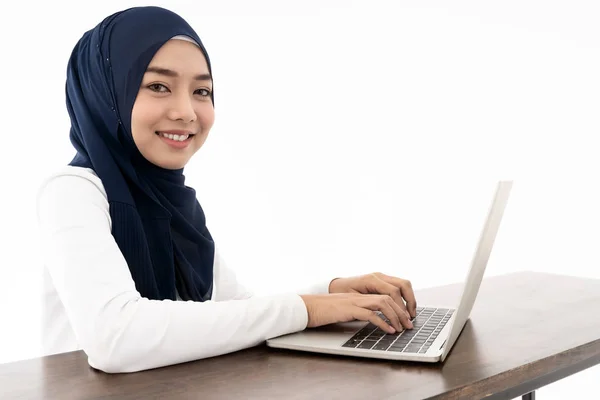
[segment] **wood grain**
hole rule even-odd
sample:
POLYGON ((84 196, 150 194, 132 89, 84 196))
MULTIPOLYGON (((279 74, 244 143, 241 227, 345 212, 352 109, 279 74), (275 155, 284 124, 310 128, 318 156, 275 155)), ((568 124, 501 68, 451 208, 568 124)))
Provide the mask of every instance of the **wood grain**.
MULTIPOLYGON (((132 374, 107 374, 90 369, 84 352, 74 352, 0 365, 0 398, 5 399, 215 399, 425 399, 510 399, 600 363, 600 281, 589 279, 539 273, 523 272, 484 279, 469 321, 444 364, 422 364, 307 353, 272 349, 262 346, 218 357, 132 374)), ((460 284, 417 291, 418 304, 455 304, 460 293, 460 284)))

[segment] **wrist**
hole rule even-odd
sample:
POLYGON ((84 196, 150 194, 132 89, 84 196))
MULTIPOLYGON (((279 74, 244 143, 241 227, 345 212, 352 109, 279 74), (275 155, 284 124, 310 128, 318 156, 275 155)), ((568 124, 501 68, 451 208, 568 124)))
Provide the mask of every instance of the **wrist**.
POLYGON ((304 303, 306 310, 307 319, 307 323, 305 328, 309 328, 314 326, 314 313, 311 298, 315 297, 313 295, 300 295, 300 296, 304 303))

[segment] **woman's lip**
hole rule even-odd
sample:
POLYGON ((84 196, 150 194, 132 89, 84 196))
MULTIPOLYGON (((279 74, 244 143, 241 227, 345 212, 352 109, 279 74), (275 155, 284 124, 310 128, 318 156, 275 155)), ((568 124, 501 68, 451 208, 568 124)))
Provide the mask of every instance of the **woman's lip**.
POLYGON ((189 136, 186 140, 182 141, 178 141, 167 138, 160 134, 158 134, 159 138, 172 147, 179 149, 183 149, 189 146, 190 143, 193 138, 193 136, 189 136))
POLYGON ((164 137, 163 134, 169 134, 181 136, 186 135, 190 136, 187 138, 195 136, 195 133, 191 133, 188 131, 155 131, 155 134, 159 136, 164 137), (175 133, 178 132, 180 133, 175 133))
POLYGON ((175 130, 173 131, 155 131, 158 133, 167 133, 170 135, 194 135, 194 133, 189 131, 181 131, 175 130))

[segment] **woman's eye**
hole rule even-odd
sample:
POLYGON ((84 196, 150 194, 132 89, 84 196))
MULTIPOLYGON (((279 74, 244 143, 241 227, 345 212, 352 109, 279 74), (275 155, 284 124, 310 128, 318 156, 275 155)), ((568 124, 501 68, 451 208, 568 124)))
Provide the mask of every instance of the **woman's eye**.
POLYGON ((164 85, 156 83, 157 84, 152 84, 148 86, 149 89, 156 92, 164 92, 169 90, 164 86, 164 85))
POLYGON ((212 94, 211 93, 208 89, 199 89, 195 92, 198 94, 204 97, 208 97, 212 94))

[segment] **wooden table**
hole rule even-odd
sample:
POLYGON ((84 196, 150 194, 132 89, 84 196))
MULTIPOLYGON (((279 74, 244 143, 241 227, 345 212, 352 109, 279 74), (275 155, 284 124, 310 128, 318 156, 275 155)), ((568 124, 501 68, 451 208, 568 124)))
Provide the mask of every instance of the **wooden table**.
MULTIPOLYGON (((109 375, 89 368, 84 352, 74 352, 0 365, 0 399, 152 399, 362 399, 510 399, 524 395, 533 398, 536 389, 600 363, 600 280, 525 272, 484 279, 471 317, 444 364, 422 364, 314 354, 272 349, 262 346, 219 357, 137 373, 109 375)), ((450 285, 416 292, 419 303, 453 303, 459 297, 460 285, 450 285)))

